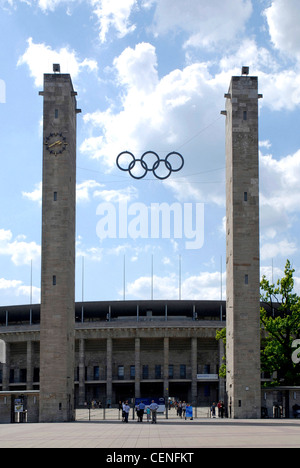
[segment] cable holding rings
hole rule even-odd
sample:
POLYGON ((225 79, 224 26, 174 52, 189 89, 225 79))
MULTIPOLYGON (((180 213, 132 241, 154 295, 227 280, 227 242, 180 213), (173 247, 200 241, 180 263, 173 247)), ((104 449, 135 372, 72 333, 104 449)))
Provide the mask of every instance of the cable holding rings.
POLYGON ((162 180, 166 180, 174 172, 178 172, 184 167, 184 158, 179 152, 172 152, 167 155, 165 159, 160 158, 157 153, 150 151, 145 152, 140 158, 136 158, 130 151, 124 151, 118 155, 116 162, 118 168, 122 171, 129 172, 130 176, 135 179, 138 180, 142 179, 147 176, 148 172, 152 172, 157 179, 162 180), (175 156, 180 163, 174 168, 170 161, 170 159, 175 156), (152 161, 146 161, 150 159, 152 161))

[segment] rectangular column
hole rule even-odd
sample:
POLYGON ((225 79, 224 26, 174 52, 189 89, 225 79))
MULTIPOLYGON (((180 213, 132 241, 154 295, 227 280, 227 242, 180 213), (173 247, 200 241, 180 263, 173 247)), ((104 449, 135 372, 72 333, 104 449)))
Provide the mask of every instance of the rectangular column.
POLYGON ((85 339, 80 339, 79 342, 79 406, 84 406, 85 400, 85 339))
POLYGON ((229 412, 232 418, 260 418, 261 396, 260 369, 260 274, 259 229, 259 189, 258 112, 258 79, 245 75, 232 78, 226 101, 226 215, 227 259, 227 385, 229 412))
POLYGON ((43 180, 42 215, 42 251, 41 296, 40 353, 40 422, 64 422, 73 421, 75 417, 74 404, 75 321, 75 230, 76 208, 76 116, 77 112, 76 97, 70 75, 55 73, 44 75, 44 90, 40 93, 44 99, 43 124, 43 180))
POLYGON ((170 338, 166 337, 164 339, 164 396, 166 400, 169 396, 169 339, 170 338))
POLYGON ((192 386, 191 390, 192 398, 192 403, 194 406, 197 402, 197 339, 198 338, 194 337, 191 340, 191 360, 192 380, 192 386))
POLYGON ((140 399, 141 395, 140 385, 141 375, 141 371, 140 352, 140 338, 136 338, 135 341, 135 397, 140 399))
POLYGON ((33 346, 33 342, 29 340, 28 342, 27 340, 27 390, 33 390, 33 369, 32 362, 33 346))
POLYGON ((112 359, 113 347, 112 338, 107 338, 107 374, 106 393, 106 399, 112 401, 112 359))

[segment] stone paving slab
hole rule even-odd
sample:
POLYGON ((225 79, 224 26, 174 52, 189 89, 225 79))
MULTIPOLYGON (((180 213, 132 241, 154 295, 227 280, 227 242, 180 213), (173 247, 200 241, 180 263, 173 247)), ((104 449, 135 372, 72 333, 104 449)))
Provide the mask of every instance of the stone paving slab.
POLYGON ((120 422, 81 422, 54 424, 32 424, 0 425, 0 448, 101 448, 118 454, 118 450, 129 449, 146 449, 153 450, 158 449, 188 451, 194 451, 201 448, 300 448, 300 420, 210 420, 205 419, 194 421, 162 421, 155 425, 146 422, 140 423, 131 421, 127 424, 120 422))

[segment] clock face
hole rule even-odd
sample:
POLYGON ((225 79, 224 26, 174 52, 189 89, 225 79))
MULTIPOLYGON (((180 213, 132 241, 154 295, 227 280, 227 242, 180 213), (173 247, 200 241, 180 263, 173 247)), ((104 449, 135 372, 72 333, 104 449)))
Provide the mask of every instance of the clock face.
POLYGON ((66 137, 61 133, 56 132, 54 133, 50 133, 48 137, 46 137, 45 142, 46 148, 49 152, 49 153, 54 155, 56 156, 63 153, 66 149, 68 145, 66 139, 66 137))

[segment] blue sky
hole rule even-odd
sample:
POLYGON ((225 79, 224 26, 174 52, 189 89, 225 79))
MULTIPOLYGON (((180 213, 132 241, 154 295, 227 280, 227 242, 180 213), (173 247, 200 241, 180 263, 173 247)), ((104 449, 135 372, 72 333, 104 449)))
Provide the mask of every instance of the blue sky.
POLYGON ((109 0, 0 0, 0 130, 1 134, 0 289, 0 305, 27 304, 40 302, 42 139, 42 99, 37 93, 43 89, 43 74, 52 72, 52 63, 60 63, 62 72, 71 74, 82 114, 78 116, 76 268, 76 300, 107 300, 134 299, 175 299, 219 299, 226 296, 225 182, 225 118, 221 116, 231 76, 239 75, 242 65, 249 66, 251 74, 259 77, 259 92, 265 96, 260 102, 260 135, 261 275, 276 279, 281 275, 288 257, 294 266, 296 291, 300 293, 299 223, 300 203, 300 142, 299 135, 300 77, 300 5, 298 0, 109 0), (126 149, 139 157, 146 151, 155 151, 163 158, 171 151, 179 151, 185 159, 184 169, 163 182, 155 179, 150 172, 144 180, 134 180, 125 172, 119 171, 115 163, 117 155, 126 149), (191 228, 204 235, 202 248, 187 248, 186 230, 180 238, 173 238, 173 224, 168 238, 151 236, 154 221, 149 217, 153 203, 178 206, 184 216, 184 207, 191 207, 193 215, 191 228), (118 216, 127 209, 128 236, 100 239, 99 230, 105 207, 115 211, 118 216), (196 218, 196 206, 203 208, 204 218, 196 218), (142 236, 143 228, 148 214, 149 232, 142 236))

